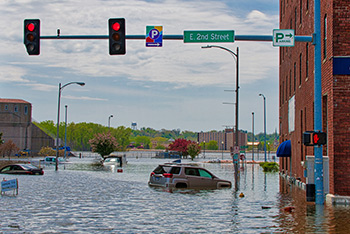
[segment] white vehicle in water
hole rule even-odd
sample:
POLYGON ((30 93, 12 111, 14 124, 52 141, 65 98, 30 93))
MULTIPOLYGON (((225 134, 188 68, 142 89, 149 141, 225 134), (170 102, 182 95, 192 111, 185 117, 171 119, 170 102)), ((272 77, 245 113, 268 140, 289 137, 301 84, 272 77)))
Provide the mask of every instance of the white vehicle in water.
POLYGON ((126 165, 127 163, 126 159, 126 155, 125 154, 123 155, 113 155, 113 154, 107 157, 102 161, 103 165, 114 165, 120 167, 122 167, 126 165))

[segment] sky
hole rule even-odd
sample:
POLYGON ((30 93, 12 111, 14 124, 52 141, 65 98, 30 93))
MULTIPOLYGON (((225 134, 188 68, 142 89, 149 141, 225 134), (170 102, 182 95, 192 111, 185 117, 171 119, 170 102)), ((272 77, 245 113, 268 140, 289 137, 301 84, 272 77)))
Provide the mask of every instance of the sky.
MULTIPOLYGON (((55 36, 59 27, 61 35, 108 35, 108 18, 126 18, 126 35, 146 35, 146 26, 163 26, 163 35, 183 35, 183 30, 234 30, 236 35, 272 35, 273 30, 279 27, 279 9, 278 0, 150 0, 53 0, 49 1, 35 0, 1 0, 0 5, 1 33, 0 40, 0 98, 9 98, 22 99, 31 103, 33 120, 39 122, 47 120, 57 121, 58 86, 71 82, 85 82, 86 86, 72 85, 66 86, 62 91, 60 120, 64 121, 65 104, 68 106, 68 122, 92 122, 107 126, 111 114, 110 127, 122 126, 131 127, 132 122, 137 123, 137 128, 148 127, 158 130, 165 129, 169 130, 176 129, 198 132, 215 130, 220 131, 235 124, 235 90, 236 84, 236 59, 229 52, 216 48, 202 49, 203 43, 185 43, 180 40, 163 40, 163 46, 159 48, 145 47, 145 40, 127 40, 126 55, 109 55, 108 40, 40 40, 41 51, 39 56, 28 56, 23 41, 23 19, 41 19, 41 36, 55 36)), ((254 112, 254 133, 264 132, 264 102, 260 92, 266 96, 266 133, 274 133, 278 128, 279 109, 278 104, 279 93, 278 74, 278 48, 272 46, 272 42, 236 41, 232 43, 210 43, 235 51, 239 46, 239 129, 252 132, 252 112, 254 112)))

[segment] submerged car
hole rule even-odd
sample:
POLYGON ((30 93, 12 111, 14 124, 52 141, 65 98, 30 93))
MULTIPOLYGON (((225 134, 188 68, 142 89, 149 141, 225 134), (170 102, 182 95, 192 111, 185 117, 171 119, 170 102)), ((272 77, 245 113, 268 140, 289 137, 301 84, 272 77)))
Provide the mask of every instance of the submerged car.
POLYGON ((210 172, 204 168, 192 164, 166 163, 160 165, 152 171, 148 182, 149 186, 161 187, 170 188, 179 188, 202 189, 231 188, 232 184, 230 181, 221 179, 214 175, 210 172))
POLYGON ((3 174, 16 174, 33 175, 43 175, 44 173, 43 169, 30 164, 12 164, 6 166, 1 169, 0 168, 0 173, 3 174))
MULTIPOLYGON (((41 160, 43 163, 48 164, 56 164, 56 156, 47 156, 42 160, 41 160)), ((64 163, 65 163, 65 160, 61 158, 58 158, 58 162, 59 164, 64 163)))
POLYGON ((112 165, 116 166, 121 167, 125 166, 127 163, 126 157, 125 153, 124 155, 117 155, 111 154, 111 155, 107 157, 103 160, 102 161, 103 165, 112 165))

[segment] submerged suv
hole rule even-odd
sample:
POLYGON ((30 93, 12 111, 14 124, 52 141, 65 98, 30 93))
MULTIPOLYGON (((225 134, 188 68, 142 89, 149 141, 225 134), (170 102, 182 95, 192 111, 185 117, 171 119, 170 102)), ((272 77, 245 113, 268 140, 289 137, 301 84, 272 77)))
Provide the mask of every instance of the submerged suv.
POLYGON ((183 188, 206 189, 227 188, 231 188, 232 185, 230 181, 221 179, 217 177, 207 170, 201 167, 191 164, 184 164, 168 163, 159 165, 150 175, 149 183, 148 181, 149 186, 155 186, 169 188, 183 188))

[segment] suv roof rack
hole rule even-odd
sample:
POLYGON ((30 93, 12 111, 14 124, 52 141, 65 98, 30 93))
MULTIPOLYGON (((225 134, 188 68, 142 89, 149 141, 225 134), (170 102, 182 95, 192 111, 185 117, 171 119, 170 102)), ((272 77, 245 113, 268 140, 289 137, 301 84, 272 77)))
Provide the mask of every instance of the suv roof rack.
POLYGON ((161 165, 168 165, 166 166, 172 165, 177 166, 175 165, 182 166, 200 166, 198 164, 194 163, 177 163, 172 162, 168 163, 165 163, 161 165))

